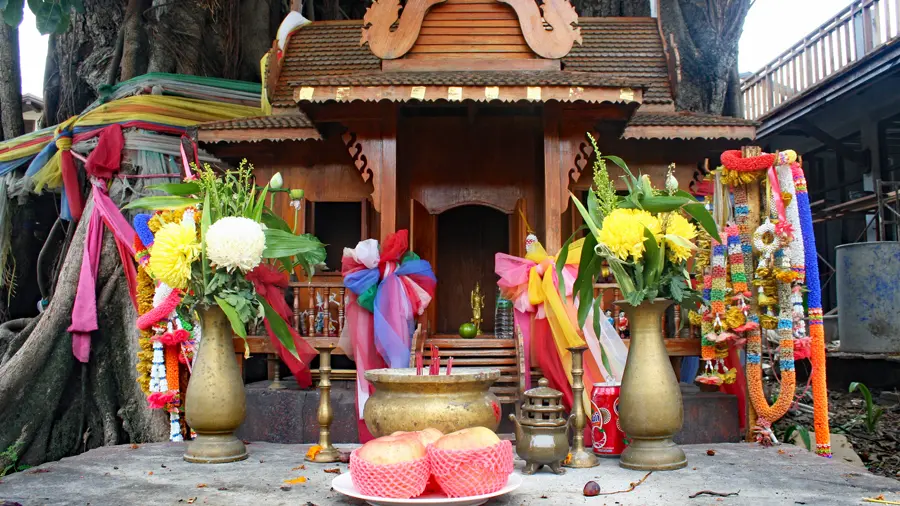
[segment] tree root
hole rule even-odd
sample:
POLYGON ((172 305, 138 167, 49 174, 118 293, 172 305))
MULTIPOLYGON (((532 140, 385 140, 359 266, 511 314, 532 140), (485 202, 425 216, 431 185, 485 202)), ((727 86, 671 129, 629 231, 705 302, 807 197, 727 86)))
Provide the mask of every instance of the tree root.
MULTIPOLYGON (((168 433, 164 413, 150 411, 135 379, 135 372, 138 332, 134 325, 136 314, 131 302, 112 234, 105 230, 97 281, 99 289, 98 318, 100 329, 92 334, 90 362, 81 365, 72 354, 72 337, 68 332, 80 268, 88 220, 84 218, 78 225, 60 271, 57 288, 46 311, 34 319, 12 321, 0 326, 0 431, 0 451, 14 446, 20 463, 33 465, 57 459, 100 446, 126 442, 165 441, 168 433)), ((90 203, 83 215, 87 218, 92 210, 90 203)))

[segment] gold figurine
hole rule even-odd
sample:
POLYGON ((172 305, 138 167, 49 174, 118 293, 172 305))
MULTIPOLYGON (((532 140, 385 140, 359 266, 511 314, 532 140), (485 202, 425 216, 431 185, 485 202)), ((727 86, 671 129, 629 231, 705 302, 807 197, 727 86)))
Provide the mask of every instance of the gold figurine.
POLYGON ((475 289, 471 293, 470 301, 473 314, 472 322, 476 328, 476 336, 481 335, 481 328, 480 326, 483 320, 482 317, 482 310, 485 306, 479 283, 476 283, 475 289))

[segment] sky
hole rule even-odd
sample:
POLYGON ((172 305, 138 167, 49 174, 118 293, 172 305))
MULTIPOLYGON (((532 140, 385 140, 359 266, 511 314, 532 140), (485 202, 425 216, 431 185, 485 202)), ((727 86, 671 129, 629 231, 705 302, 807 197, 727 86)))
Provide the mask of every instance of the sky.
MULTIPOLYGON (((754 72, 778 56, 794 44, 849 4, 851 0, 756 0, 747 15, 739 47, 739 72, 754 72)), ((35 19, 29 10, 25 8, 25 15, 19 31, 22 74, 22 88, 24 93, 42 96, 43 75, 47 49, 48 36, 41 36, 35 26, 35 19)))

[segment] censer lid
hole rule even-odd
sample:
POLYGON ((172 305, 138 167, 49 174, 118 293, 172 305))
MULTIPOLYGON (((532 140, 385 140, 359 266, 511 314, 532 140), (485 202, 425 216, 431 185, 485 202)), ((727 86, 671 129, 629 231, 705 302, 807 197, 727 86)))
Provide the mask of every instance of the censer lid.
POLYGON ((527 390, 524 394, 525 400, 538 399, 561 399, 563 394, 559 391, 549 387, 549 382, 547 378, 541 378, 538 383, 538 387, 527 390))
POLYGON ((524 425, 553 427, 565 425, 566 421, 564 409, 561 403, 562 393, 549 387, 549 381, 545 378, 540 378, 538 387, 529 390, 524 393, 525 399, 521 406, 522 416, 519 422, 524 425))

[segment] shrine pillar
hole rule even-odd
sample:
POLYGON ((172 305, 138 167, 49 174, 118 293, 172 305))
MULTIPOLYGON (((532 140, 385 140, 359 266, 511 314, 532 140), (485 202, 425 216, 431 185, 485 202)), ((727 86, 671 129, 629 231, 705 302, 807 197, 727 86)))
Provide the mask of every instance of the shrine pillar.
POLYGON ((545 236, 543 240, 543 244, 548 253, 552 255, 558 252, 562 245, 561 228, 561 216, 564 209, 564 204, 562 197, 565 193, 563 172, 561 168, 561 142, 560 138, 561 112, 560 104, 555 102, 544 103, 543 113, 544 141, 544 214, 545 236))

